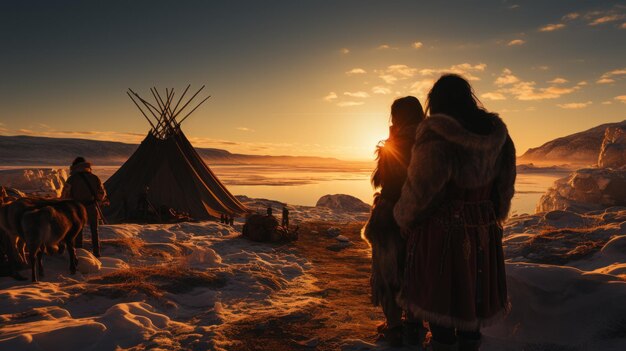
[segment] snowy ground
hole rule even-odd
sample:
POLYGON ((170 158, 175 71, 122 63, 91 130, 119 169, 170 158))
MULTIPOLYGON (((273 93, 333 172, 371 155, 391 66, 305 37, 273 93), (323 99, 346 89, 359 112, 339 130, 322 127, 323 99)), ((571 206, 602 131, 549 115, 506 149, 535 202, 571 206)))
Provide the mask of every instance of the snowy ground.
MULTIPOLYGON (((323 208, 290 206, 292 223, 300 225, 300 241, 283 245, 252 243, 240 237, 241 222, 232 227, 213 222, 154 225, 111 225, 102 227, 103 257, 98 260, 85 250, 79 250, 79 273, 70 276, 66 256, 46 257, 44 263, 47 274, 40 283, 16 282, 9 278, 0 278, 0 350, 112 350, 117 347, 136 350, 152 349, 221 350, 388 350, 384 343, 376 343, 375 327, 383 319, 381 311, 368 305, 369 249, 359 238, 359 230, 367 214, 339 212, 323 208), (331 226, 339 229, 341 237, 326 234, 331 226)), ((582 214, 562 212, 514 217, 506 227, 506 243, 508 283, 513 310, 503 322, 485 330, 484 350, 626 350, 626 209, 614 208, 603 212, 582 214)), ((244 199, 249 206, 261 212, 271 204, 276 211, 283 204, 268 200, 244 199)))

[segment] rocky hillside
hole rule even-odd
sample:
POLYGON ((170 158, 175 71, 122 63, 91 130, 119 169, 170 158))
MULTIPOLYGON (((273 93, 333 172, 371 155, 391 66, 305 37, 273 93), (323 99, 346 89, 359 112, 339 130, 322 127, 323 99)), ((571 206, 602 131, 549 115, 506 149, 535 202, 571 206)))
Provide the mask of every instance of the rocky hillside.
POLYGON ((536 162, 571 163, 588 165, 596 163, 601 149, 606 129, 610 127, 619 127, 626 128, 626 120, 621 122, 604 124, 585 131, 559 138, 548 142, 536 148, 531 148, 525 153, 517 159, 521 163, 530 162, 536 162))

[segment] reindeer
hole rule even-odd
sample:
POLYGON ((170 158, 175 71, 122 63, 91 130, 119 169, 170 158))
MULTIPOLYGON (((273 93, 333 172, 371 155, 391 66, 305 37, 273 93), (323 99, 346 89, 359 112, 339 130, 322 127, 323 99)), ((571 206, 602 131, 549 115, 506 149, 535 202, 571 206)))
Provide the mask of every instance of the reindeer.
POLYGON ((76 237, 82 230, 87 221, 87 213, 85 207, 77 201, 71 200, 62 200, 42 207, 32 209, 24 213, 21 218, 21 227, 23 231, 23 237, 29 252, 29 261, 31 268, 31 275, 33 283, 38 281, 38 276, 44 276, 42 257, 45 252, 49 253, 58 251, 60 243, 64 243, 69 255, 70 265, 70 273, 75 274, 78 261, 75 253, 74 241, 76 237))

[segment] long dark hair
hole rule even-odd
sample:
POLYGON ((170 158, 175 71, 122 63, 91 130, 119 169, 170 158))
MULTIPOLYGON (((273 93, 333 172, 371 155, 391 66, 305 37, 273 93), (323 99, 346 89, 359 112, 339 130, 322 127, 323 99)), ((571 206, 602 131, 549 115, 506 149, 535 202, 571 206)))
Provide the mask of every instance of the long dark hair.
MULTIPOLYGON (((383 186, 384 179, 389 177, 389 175, 403 172, 407 165, 417 125, 424 120, 425 116, 422 106, 418 99, 413 96, 406 96, 395 100, 392 104, 388 139, 380 143, 376 149, 376 154, 377 166, 372 175, 371 182, 376 187, 383 186)), ((400 183, 404 182, 404 178, 394 180, 400 183)))
POLYGON ((445 74, 435 83, 428 94, 427 107, 426 111, 431 115, 436 114, 444 114, 454 118, 462 124, 467 129, 474 132, 484 132, 490 125, 489 120, 483 117, 494 114, 486 111, 467 80, 456 74, 445 74))
POLYGON ((424 113, 422 105, 416 97, 412 96, 406 96, 395 100, 392 104, 391 109, 391 116, 390 118, 391 122, 389 138, 393 138, 398 132, 405 128, 416 126, 424 119, 424 113))

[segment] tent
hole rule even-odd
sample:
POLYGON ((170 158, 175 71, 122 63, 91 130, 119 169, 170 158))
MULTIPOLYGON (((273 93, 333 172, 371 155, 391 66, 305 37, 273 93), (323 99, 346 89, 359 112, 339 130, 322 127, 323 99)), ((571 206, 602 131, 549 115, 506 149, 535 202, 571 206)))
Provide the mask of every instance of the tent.
POLYGON ((142 98, 129 88, 128 95, 151 125, 150 131, 134 153, 104 184, 111 204, 103 209, 105 216, 109 222, 120 222, 131 219, 135 210, 146 203, 157 210, 163 208, 187 214, 192 218, 201 220, 215 218, 224 215, 234 217, 248 212, 247 208, 230 193, 205 163, 181 130, 181 123, 211 96, 201 101, 182 118, 178 118, 205 86, 201 87, 185 104, 180 103, 191 86, 187 87, 174 106, 174 89, 166 89, 163 98, 156 88, 150 89, 154 99, 154 104, 142 98))

